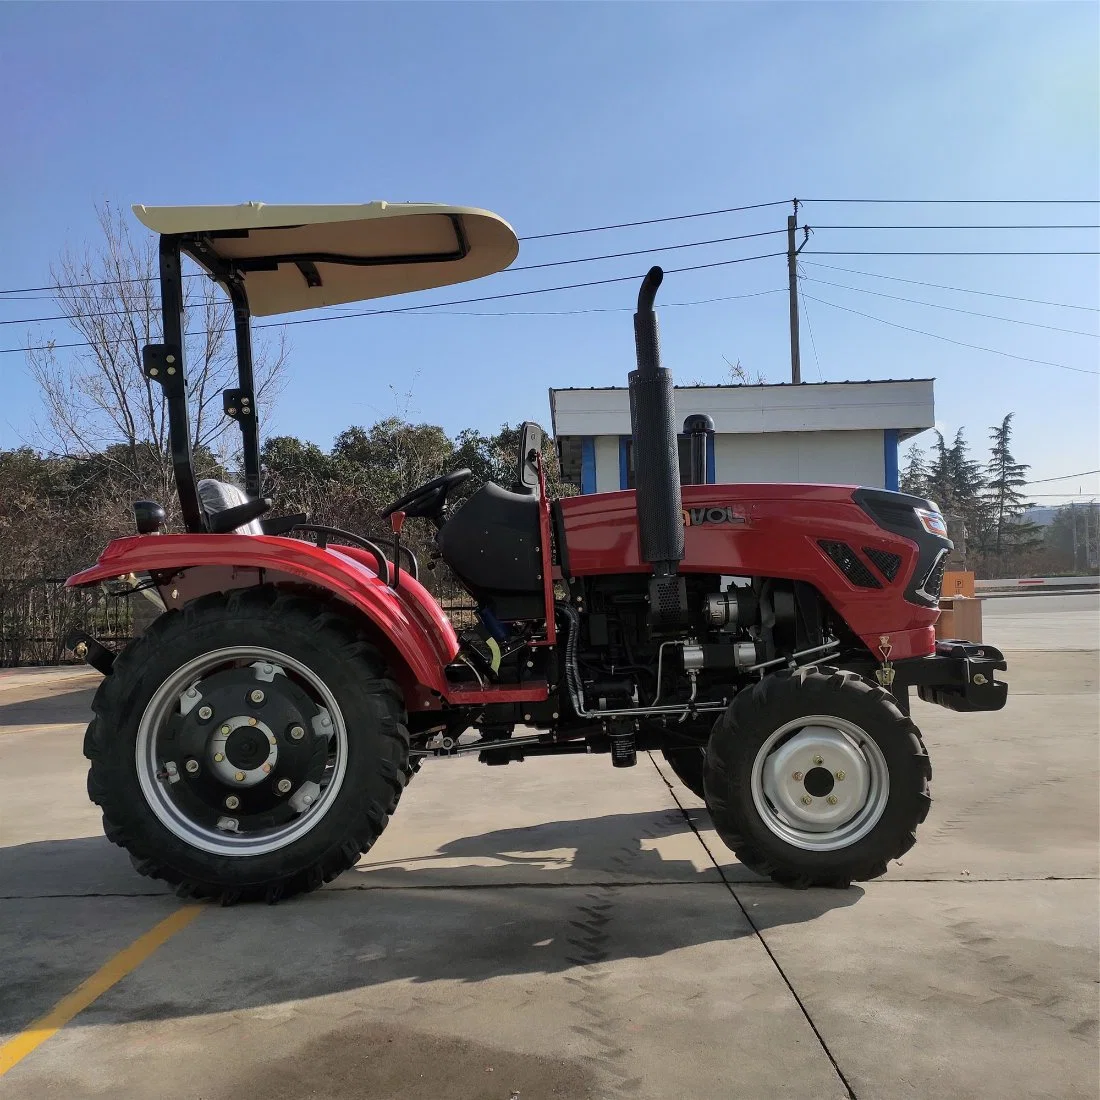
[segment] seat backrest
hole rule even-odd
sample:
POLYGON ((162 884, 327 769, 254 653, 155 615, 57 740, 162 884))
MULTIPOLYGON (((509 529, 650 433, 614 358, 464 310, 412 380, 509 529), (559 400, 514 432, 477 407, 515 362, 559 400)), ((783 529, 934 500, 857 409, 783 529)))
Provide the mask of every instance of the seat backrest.
MULTIPOLYGON (((249 498, 239 486, 213 479, 203 479, 198 482, 198 493, 201 505, 209 515, 248 503, 249 498)), ((255 535, 264 534, 261 522, 257 519, 235 529, 233 533, 255 535)))

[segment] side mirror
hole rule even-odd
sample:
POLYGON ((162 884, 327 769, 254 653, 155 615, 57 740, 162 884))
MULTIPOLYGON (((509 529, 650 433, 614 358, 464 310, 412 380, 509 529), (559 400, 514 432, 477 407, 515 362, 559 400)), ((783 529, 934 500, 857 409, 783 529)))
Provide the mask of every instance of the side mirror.
POLYGON ((520 439, 517 476, 517 481, 524 491, 538 493, 539 478, 536 460, 542 453, 545 440, 545 434, 539 425, 533 422, 524 422, 520 428, 520 439))

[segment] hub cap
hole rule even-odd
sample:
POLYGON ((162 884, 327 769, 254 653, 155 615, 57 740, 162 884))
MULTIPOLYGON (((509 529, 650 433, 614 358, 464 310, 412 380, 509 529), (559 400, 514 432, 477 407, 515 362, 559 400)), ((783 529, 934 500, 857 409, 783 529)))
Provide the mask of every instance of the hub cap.
POLYGON ((197 849, 224 856, 255 856, 282 849, 310 831, 330 809, 344 781, 348 749, 346 728, 337 702, 326 684, 309 668, 288 655, 265 647, 232 647, 209 652, 180 667, 156 690, 140 720, 134 758, 141 790, 158 820, 173 834, 197 849))
POLYGON ((754 805, 765 825, 779 838, 805 851, 831 851, 854 845, 873 829, 884 811, 889 795, 889 771, 880 747, 861 728, 845 720, 829 716, 807 716, 781 726, 765 742, 752 762, 751 789, 754 805))

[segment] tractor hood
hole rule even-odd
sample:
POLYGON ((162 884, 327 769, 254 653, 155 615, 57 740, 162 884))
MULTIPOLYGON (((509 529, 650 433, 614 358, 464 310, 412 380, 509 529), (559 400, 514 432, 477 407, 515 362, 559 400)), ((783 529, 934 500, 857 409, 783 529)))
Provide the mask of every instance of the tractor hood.
POLYGON ((293 206, 256 203, 228 206, 159 207, 133 206, 133 211, 142 224, 161 235, 182 237, 181 248, 219 280, 227 269, 242 281, 251 314, 260 317, 441 287, 486 276, 508 267, 518 255, 518 241, 512 227, 496 214, 475 208, 417 203, 392 204, 381 201, 357 205, 293 206))

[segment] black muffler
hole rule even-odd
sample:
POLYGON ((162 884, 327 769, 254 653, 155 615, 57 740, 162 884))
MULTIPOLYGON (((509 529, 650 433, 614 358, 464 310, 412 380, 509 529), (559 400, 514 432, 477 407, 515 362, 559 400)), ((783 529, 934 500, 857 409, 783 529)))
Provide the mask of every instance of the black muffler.
POLYGON ((654 576, 650 586, 650 621, 655 630, 672 630, 683 624, 688 613, 684 579, 678 576, 678 567, 684 556, 684 534, 672 373, 661 367, 657 318, 653 308, 656 293, 663 279, 663 270, 655 265, 647 274, 639 291, 637 312, 634 317, 637 369, 629 374, 629 387, 637 510, 641 557, 652 566, 654 576))

